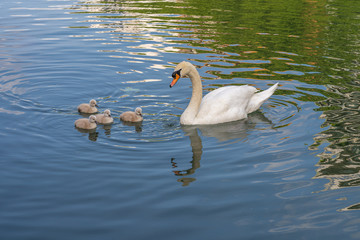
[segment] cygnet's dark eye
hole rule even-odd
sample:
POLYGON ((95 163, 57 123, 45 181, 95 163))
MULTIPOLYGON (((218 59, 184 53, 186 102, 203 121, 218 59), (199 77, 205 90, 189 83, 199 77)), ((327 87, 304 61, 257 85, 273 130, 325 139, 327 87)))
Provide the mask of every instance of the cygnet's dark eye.
POLYGON ((179 74, 177 75, 181 76, 180 73, 181 69, 178 70, 173 72, 172 75, 173 78, 176 78, 176 74, 179 74))

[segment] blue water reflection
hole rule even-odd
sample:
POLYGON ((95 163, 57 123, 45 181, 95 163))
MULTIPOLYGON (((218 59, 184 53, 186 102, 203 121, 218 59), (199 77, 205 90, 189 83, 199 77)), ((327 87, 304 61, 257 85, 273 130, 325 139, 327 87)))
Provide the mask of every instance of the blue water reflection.
POLYGON ((359 95, 359 30, 358 18, 359 6, 355 1, 282 1, 278 2, 238 1, 107 1, 92 0, 86 1, 53 0, 43 1, 5 1, 0 2, 0 100, 0 180, 0 226, 2 239, 169 239, 277 239, 304 238, 349 239, 358 238, 359 182, 358 123, 359 95), (174 89, 169 89, 173 67, 185 59, 197 66, 206 93, 222 86, 248 84, 262 90, 279 81, 280 88, 260 109, 244 120, 212 126, 181 126, 178 119, 190 100, 191 85, 187 78, 174 89), (74 128, 75 120, 82 117, 75 106, 92 98, 97 100, 100 112, 110 108, 115 121, 111 126, 99 126, 90 132, 74 128), (144 122, 136 124, 120 122, 119 115, 140 106, 143 110, 144 122))

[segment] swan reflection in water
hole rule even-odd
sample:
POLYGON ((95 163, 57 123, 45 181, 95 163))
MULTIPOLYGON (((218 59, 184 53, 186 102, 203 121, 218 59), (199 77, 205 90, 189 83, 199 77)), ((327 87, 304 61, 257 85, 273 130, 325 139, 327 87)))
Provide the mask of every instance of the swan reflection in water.
MULTIPOLYGON (((272 122, 268 119, 260 112, 255 112, 250 114, 247 119, 227 123, 212 125, 188 125, 182 125, 181 128, 184 131, 186 136, 189 136, 192 153, 191 168, 184 170, 173 170, 174 175, 182 177, 177 181, 183 183, 183 186, 187 186, 196 179, 189 176, 195 173, 196 169, 200 168, 200 161, 202 156, 203 150, 202 141, 198 133, 198 129, 202 136, 209 137, 213 137, 217 139, 222 142, 234 139, 241 140, 246 139, 249 134, 249 130, 262 127, 273 127, 272 122)), ((177 168, 176 158, 171 158, 171 163, 173 168, 177 168)))
POLYGON ((101 126, 102 129, 104 129, 104 132, 106 136, 110 137, 111 133, 112 124, 105 124, 105 125, 98 125, 98 127, 101 126))
POLYGON ((84 134, 88 134, 88 139, 91 141, 97 141, 97 140, 99 133, 97 130, 100 128, 101 129, 103 129, 106 136, 110 137, 111 133, 112 124, 107 124, 105 125, 97 125, 97 128, 88 130, 87 129, 83 129, 75 127, 79 132, 84 134))
POLYGON ((83 129, 75 127, 75 129, 76 129, 81 133, 88 134, 88 139, 91 141, 96 141, 98 137, 98 132, 96 130, 98 129, 94 128, 96 129, 89 129, 91 130, 85 129, 83 129))
POLYGON ((133 126, 136 132, 138 133, 142 132, 142 121, 140 122, 129 122, 120 120, 124 126, 133 126))

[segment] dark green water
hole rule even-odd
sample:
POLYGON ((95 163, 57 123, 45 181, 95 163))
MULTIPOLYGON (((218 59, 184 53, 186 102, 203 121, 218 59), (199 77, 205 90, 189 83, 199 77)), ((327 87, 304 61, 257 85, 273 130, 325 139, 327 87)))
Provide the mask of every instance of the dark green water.
POLYGON ((360 199, 360 139, 360 81, 360 4, 356 0, 282 1, 198 1, 75 1, 61 0, 13 1, 5 0, 0 3, 0 199, 0 239, 276 239, 360 239, 359 217, 360 199), (171 74, 176 64, 185 59, 196 65, 203 80, 204 94, 221 86, 249 84, 262 90, 279 81, 280 86, 273 96, 257 111, 244 120, 213 126, 184 127, 180 125, 179 118, 191 96, 191 82, 185 78, 170 90, 171 74), (77 113, 76 106, 93 98, 98 101, 100 111, 109 108, 116 120, 112 126, 98 126, 95 131, 81 132, 74 128, 74 121, 82 116, 77 113), (144 121, 140 124, 123 124, 118 115, 139 106, 143 107, 144 121))

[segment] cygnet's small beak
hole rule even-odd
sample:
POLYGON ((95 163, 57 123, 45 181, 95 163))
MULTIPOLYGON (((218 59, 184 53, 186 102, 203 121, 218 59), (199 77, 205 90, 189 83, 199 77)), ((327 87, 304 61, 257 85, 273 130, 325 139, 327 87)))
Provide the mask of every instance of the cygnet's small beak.
POLYGON ((98 104, 95 104, 96 107, 99 107, 98 104))
POLYGON ((175 75, 175 76, 172 81, 170 85, 170 88, 173 87, 180 78, 180 76, 177 72, 175 75))

